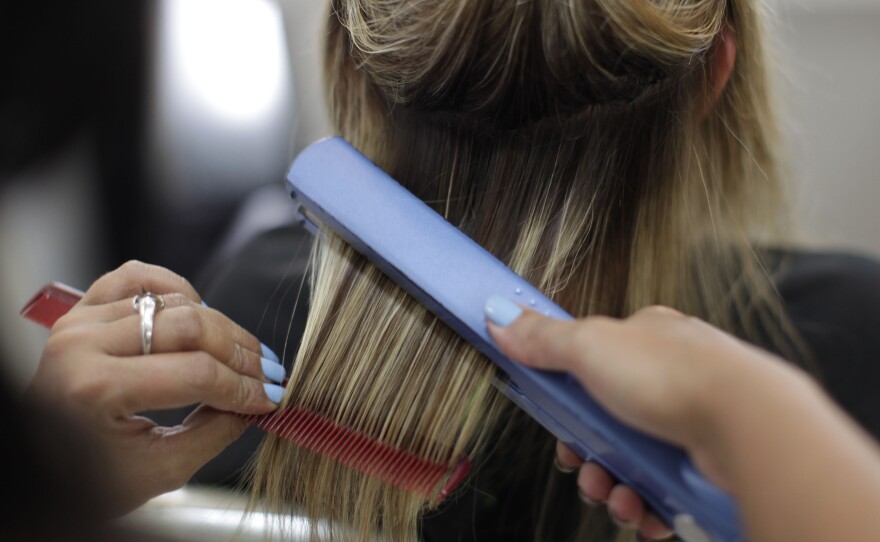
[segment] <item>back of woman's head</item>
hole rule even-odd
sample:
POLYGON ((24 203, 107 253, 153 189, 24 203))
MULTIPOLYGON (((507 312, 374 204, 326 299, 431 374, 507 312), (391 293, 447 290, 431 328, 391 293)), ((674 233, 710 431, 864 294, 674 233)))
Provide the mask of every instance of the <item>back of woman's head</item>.
MULTIPOLYGON (((774 152, 775 131, 767 94, 757 0, 526 0, 332 0, 327 38, 326 73, 331 112, 338 132, 427 203, 575 315, 598 313, 623 316, 646 304, 663 303, 746 333, 776 333, 784 321, 750 252, 749 235, 772 222, 779 189, 774 152), (727 27, 734 29, 739 53, 726 89, 715 89, 715 50, 727 27)), ((284 402, 315 411, 345 426, 434 461, 453 463, 463 453, 481 463, 486 443, 499 435, 510 408, 492 387, 494 367, 341 240, 329 234, 316 242, 309 319, 284 402)), ((437 505, 437 500, 416 496, 270 436, 262 447, 255 468, 255 491, 269 506, 342 525, 363 537, 381 531, 396 539, 414 534, 419 514, 437 505)), ((514 464, 506 468, 529 472, 535 464, 514 464)))

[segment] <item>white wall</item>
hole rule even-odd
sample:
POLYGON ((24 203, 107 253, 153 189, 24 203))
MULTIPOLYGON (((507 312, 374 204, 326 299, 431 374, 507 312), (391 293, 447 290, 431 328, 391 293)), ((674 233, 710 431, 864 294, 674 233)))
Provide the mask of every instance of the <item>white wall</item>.
POLYGON ((787 100, 790 139, 803 237, 808 243, 820 246, 861 250, 880 256, 880 144, 880 0, 779 0, 777 26, 782 44, 782 91, 787 100))
POLYGON ((328 11, 326 0, 281 0, 287 26, 287 33, 294 80, 296 107, 296 130, 294 140, 294 147, 297 152, 315 140, 332 134, 325 106, 325 98, 323 94, 322 57, 325 23, 328 11))

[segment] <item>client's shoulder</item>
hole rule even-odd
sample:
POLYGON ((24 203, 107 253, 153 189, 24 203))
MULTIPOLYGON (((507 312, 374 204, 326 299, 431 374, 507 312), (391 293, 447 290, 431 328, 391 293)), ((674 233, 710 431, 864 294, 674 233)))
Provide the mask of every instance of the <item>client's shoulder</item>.
POLYGON ((870 312, 880 312, 880 261, 864 255, 846 252, 788 250, 774 252, 774 258, 779 261, 779 274, 777 286, 787 305, 802 306, 821 304, 825 310, 834 309, 853 309, 864 306, 870 312))
POLYGON ((779 262, 777 286, 792 323, 810 351, 818 368, 820 380, 841 405, 876 437, 880 437, 880 355, 880 261, 870 257, 851 253, 823 251, 775 251, 771 258, 779 262))

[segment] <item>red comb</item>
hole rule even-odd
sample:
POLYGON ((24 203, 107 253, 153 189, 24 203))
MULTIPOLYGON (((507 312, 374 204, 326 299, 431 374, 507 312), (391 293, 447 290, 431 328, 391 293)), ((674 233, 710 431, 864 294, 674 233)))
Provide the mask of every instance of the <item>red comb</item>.
MULTIPOLYGON (((298 408, 292 407, 278 410, 265 415, 241 415, 249 423, 302 447, 330 458, 350 468, 360 471, 394 486, 427 498, 436 496, 442 501, 464 480, 470 470, 470 461, 464 456, 451 468, 446 464, 429 461, 416 455, 378 441, 353 430, 337 424, 323 416, 298 408), (445 485, 439 487, 445 478, 445 485)), ((21 315, 48 328, 52 327, 56 320, 68 312, 85 293, 66 285, 56 282, 43 287, 21 310, 21 315)))
POLYGON ((345 466, 363 472, 384 482, 412 493, 428 498, 436 496, 443 500, 460 484, 470 470, 470 462, 463 456, 451 469, 447 464, 429 461, 419 456, 380 442, 363 434, 338 424, 321 415, 296 407, 289 407, 264 415, 243 416, 249 423, 302 447, 330 458, 345 466), (447 483, 439 487, 445 478, 447 483))
POLYGON ((84 293, 74 288, 58 282, 53 282, 40 289, 25 305, 20 312, 22 316, 48 328, 52 327, 57 320, 64 315, 83 297, 84 293))

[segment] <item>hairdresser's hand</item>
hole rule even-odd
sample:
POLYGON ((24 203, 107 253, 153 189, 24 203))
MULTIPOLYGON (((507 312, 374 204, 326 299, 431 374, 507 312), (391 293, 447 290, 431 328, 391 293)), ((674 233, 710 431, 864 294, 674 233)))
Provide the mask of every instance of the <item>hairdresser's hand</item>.
POLYGON ((83 422, 96 435, 108 457, 119 487, 118 512, 126 511, 159 494, 182 486, 198 469, 241 435, 247 423, 229 413, 261 414, 274 410, 282 388, 265 382, 267 373, 279 382, 285 375, 275 356, 254 337, 221 314, 202 305, 199 295, 186 280, 162 268, 131 261, 96 281, 83 298, 69 313, 57 321, 53 328, 29 393, 83 422), (133 296, 147 292, 162 296, 165 307, 156 312, 151 355, 143 355, 140 333, 140 316, 132 307, 133 296), (201 404, 180 426, 163 428, 136 413, 194 405, 201 404))
MULTIPOLYGON (((683 447, 689 452, 700 470, 721 487, 729 487, 728 476, 713 446, 723 417, 724 401, 736 396, 756 372, 789 370, 772 357, 698 320, 663 307, 647 308, 624 320, 593 317, 574 322, 561 322, 527 311, 517 318, 522 310, 505 300, 494 297, 486 307, 491 319, 507 327, 490 324, 490 331, 500 348, 511 358, 536 368, 570 372, 602 404, 624 422, 655 436, 683 447)), ((557 464, 563 469, 580 468, 578 483, 582 498, 588 503, 607 503, 612 516, 618 523, 637 529, 643 537, 658 539, 670 536, 671 532, 657 517, 647 511, 643 502, 632 489, 616 483, 606 470, 593 463, 584 463, 561 443, 557 448, 557 464)))

